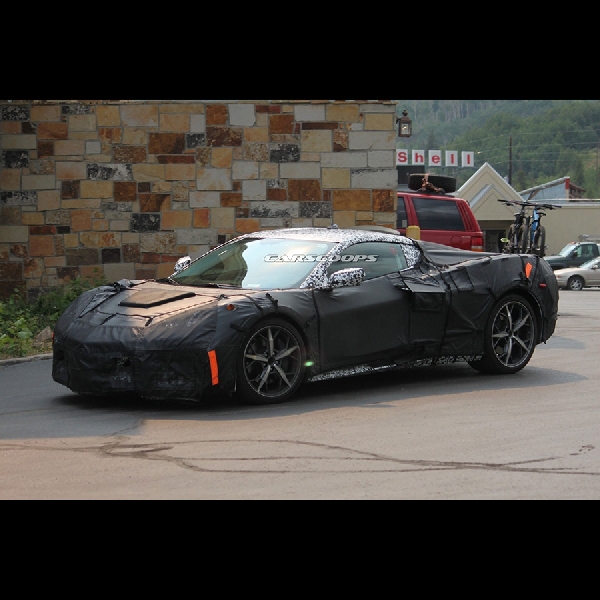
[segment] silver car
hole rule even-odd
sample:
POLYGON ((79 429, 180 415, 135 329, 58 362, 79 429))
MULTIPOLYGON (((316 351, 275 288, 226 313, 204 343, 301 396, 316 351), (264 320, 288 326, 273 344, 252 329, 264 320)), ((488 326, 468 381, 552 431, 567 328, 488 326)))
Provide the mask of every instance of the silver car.
POLYGON ((586 287, 596 287, 600 286, 600 257, 596 257, 579 266, 555 270, 555 274, 559 288, 575 291, 579 291, 586 287))

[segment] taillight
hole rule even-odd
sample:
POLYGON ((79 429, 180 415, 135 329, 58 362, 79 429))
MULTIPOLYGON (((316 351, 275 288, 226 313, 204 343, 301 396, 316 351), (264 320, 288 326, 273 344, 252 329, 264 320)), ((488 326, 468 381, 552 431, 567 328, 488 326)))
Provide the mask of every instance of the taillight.
POLYGON ((483 244, 483 237, 481 236, 473 236, 471 239, 471 251, 479 251, 483 252, 484 249, 483 244))

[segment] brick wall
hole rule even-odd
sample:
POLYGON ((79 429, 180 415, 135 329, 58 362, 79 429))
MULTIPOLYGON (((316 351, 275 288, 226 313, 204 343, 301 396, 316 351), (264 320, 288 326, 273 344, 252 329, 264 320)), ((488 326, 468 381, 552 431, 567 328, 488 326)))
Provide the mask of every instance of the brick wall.
POLYGON ((395 227, 397 176, 395 164, 396 108, 394 101, 38 101, 0 100, 0 298, 6 298, 17 288, 33 300, 41 291, 78 277, 104 276, 109 280, 158 278, 171 274, 177 257, 188 254, 194 257, 236 235, 264 229, 301 226, 346 226, 372 224, 395 227))

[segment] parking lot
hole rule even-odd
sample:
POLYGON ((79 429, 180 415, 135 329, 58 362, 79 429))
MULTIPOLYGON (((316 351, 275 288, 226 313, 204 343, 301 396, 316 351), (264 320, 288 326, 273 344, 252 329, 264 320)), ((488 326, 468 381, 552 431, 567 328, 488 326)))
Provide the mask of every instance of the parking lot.
POLYGON ((0 499, 595 499, 600 497, 600 402, 598 398, 600 342, 600 288, 577 291, 561 291, 557 332, 547 343, 538 346, 529 365, 522 372, 508 376, 485 376, 462 364, 317 383, 305 386, 293 401, 273 406, 249 407, 230 399, 201 406, 153 403, 126 398, 103 400, 75 395, 52 381, 50 359, 0 367, 0 499))

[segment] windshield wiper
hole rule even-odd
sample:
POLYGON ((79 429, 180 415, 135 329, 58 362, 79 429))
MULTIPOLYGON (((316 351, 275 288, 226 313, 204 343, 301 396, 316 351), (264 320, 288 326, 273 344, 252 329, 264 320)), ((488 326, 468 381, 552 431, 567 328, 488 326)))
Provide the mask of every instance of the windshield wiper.
POLYGON ((169 276, 168 277, 159 279, 156 280, 157 283, 166 283, 179 286, 180 284, 169 276))
POLYGON ((239 286, 232 285, 230 284, 225 284, 213 282, 205 282, 203 283, 191 284, 192 286, 197 287, 202 287, 223 288, 234 288, 239 289, 239 286))

